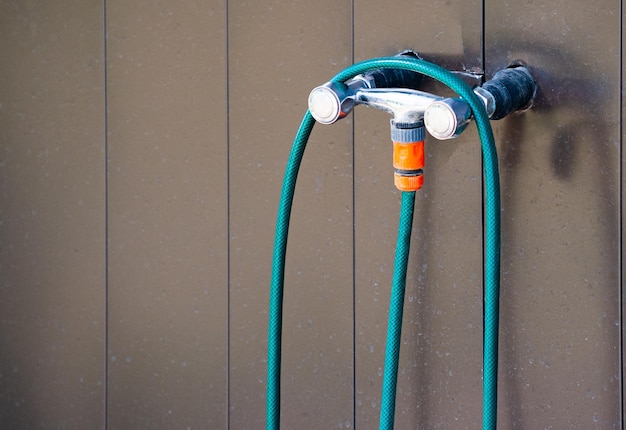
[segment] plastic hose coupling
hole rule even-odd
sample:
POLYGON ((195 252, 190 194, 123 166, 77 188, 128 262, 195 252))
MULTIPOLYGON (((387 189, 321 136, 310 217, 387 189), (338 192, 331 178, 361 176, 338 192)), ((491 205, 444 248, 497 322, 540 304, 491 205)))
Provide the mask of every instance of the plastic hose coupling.
POLYGON ((394 185, 401 191, 416 191, 422 188, 424 181, 424 167, 425 161, 424 150, 425 128, 422 121, 415 123, 401 123, 391 119, 391 138, 393 146, 394 185))

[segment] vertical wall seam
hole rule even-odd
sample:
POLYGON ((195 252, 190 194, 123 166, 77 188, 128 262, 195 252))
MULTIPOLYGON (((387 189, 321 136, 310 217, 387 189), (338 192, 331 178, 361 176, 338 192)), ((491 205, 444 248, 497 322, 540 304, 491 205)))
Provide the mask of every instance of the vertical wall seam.
POLYGON ((481 14, 481 53, 481 65, 483 73, 483 80, 487 79, 486 78, 486 59, 485 61, 486 53, 486 37, 485 33, 486 25, 486 0, 482 0, 482 4, 481 5, 482 9, 481 14))
MULTIPOLYGON (((352 194, 351 198, 352 214, 352 231, 351 229, 352 237, 352 416, 353 428, 356 430, 357 401, 356 396, 357 392, 356 387, 357 382, 356 378, 357 374, 356 365, 356 298, 356 203, 356 182, 355 178, 356 170, 355 164, 356 160, 355 153, 355 117, 353 116, 351 133, 352 147, 351 161, 352 167, 352 194)), ((353 65, 355 61, 355 4, 353 0, 351 2, 351 47, 350 60, 353 65)))
POLYGON ((624 201, 623 197, 624 193, 624 152, 622 146, 624 143, 624 124, 623 120, 624 104, 624 39, 623 28, 624 22, 623 1, 620 1, 619 6, 619 36, 620 68, 619 72, 620 104, 620 108, 618 116, 619 120, 619 138, 620 142, 618 149, 620 163, 618 169, 619 192, 618 196, 619 200, 619 215, 618 219, 619 225, 618 254, 618 271, 619 287, 618 291, 620 328, 618 341, 619 347, 619 367, 620 379, 619 394, 620 428, 624 430, 624 397, 624 292, 624 271, 623 263, 624 259, 623 252, 624 223, 623 219, 624 213, 624 201))
POLYGON ((103 75, 104 81, 103 85, 104 97, 104 194, 104 214, 105 218, 104 227, 105 244, 104 249, 104 333, 104 399, 103 412, 104 430, 108 429, 109 401, 109 365, 108 361, 109 341, 109 187, 109 178, 108 137, 109 133, 108 112, 108 82, 107 69, 108 65, 107 38, 107 1, 103 0, 102 8, 103 18, 103 75))
POLYGON ((230 68, 229 60, 230 56, 229 45, 229 1, 225 0, 224 4, 225 34, 225 74, 226 78, 225 87, 226 131, 226 208, 226 302, 227 300, 226 342, 226 428, 230 429, 231 371, 231 225, 230 200, 231 196, 230 171, 230 68))

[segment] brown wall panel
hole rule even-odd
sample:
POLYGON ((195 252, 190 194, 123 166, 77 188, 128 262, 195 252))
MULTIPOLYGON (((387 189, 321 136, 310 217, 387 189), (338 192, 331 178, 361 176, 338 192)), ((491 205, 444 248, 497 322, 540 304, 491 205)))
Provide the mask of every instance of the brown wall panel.
POLYGON ((107 1, 107 66, 109 167, 109 339, 108 420, 111 428, 227 428, 227 227, 225 14, 224 5, 195 1, 175 2, 107 1))
POLYGON ((607 0, 573 7, 566 1, 539 2, 532 7, 488 1, 486 9, 485 43, 488 75, 513 60, 523 60, 531 67, 537 79, 539 90, 535 108, 522 116, 509 118, 497 124, 495 130, 500 147, 501 173, 503 188, 503 272, 500 422, 504 428, 619 428, 621 420, 619 273, 620 135, 620 21, 618 5, 607 0))
POLYGON ((63 1, 48 5, 30 1, 0 2, 0 51, 3 55, 0 76, 0 428, 98 428, 104 423, 105 267, 104 75, 103 14, 101 2, 63 1))
MULTIPOLYGON (((475 131, 470 129, 456 140, 441 142, 427 137, 426 146, 425 186, 417 193, 405 303, 396 410, 396 425, 400 428, 479 427, 481 412, 482 324, 481 245, 481 168, 480 147, 475 131)), ((359 108, 355 112, 356 301, 356 386, 357 428, 378 429, 389 301, 401 195, 394 187, 389 132, 389 115, 383 112, 359 108)), ((480 37, 481 11, 478 2, 454 2, 450 4, 397 1, 385 6, 386 14, 378 15, 379 3, 363 0, 355 3, 355 60, 387 55, 410 48, 431 60, 454 70, 481 68, 480 37)), ((445 89, 426 81, 423 88, 440 94, 445 89)))
MULTIPOLYGON (((493 123, 501 165, 503 224, 499 423, 501 429, 554 428, 619 428, 623 423, 623 382, 620 223, 621 169, 621 16, 617 4, 604 0, 587 5, 558 0, 513 3, 461 1, 323 2, 79 1, 64 0, 49 6, 33 1, 0 2, 0 325, 0 428, 263 428, 265 409, 267 313, 274 226, 284 167, 310 90, 353 62, 412 48, 430 60, 454 70, 486 69, 487 78, 514 59, 527 62, 540 84, 536 104, 529 112, 493 123)), ((282 403, 283 428, 378 428, 384 350, 400 197, 393 187, 388 113, 360 107, 336 125, 315 127, 304 158, 293 208, 285 285, 282 403)), ((482 182, 480 146, 473 124, 457 140, 442 142, 426 138, 426 186, 418 193, 406 295, 396 418, 397 428, 480 428, 482 397, 482 182)), ((444 88, 427 80, 423 89, 443 94, 444 88)))
MULTIPOLYGON (((293 138, 305 111, 309 91, 351 63, 351 2, 270 1, 253 3, 231 2, 229 8, 230 179, 231 297, 231 428, 262 428, 264 421, 266 366, 267 313, 274 226, 283 173, 293 138)), ((352 154, 349 121, 332 127, 316 127, 308 145, 300 175, 291 226, 285 285, 283 375, 283 428, 321 429, 353 425, 352 398, 352 289, 352 154)))

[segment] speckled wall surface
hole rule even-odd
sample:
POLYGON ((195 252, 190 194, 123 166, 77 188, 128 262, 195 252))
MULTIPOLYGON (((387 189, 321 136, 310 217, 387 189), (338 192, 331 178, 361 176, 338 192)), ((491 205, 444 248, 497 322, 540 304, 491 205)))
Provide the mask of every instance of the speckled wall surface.
MULTIPOLYGON (((29 0, 0 2, 0 393, 0 428, 109 428, 255 429, 264 427, 267 307, 274 225, 284 166, 310 90, 353 62, 412 48, 428 59, 454 70, 485 70, 487 77, 516 59, 529 64, 540 90, 532 111, 494 123, 501 168, 503 219, 499 424, 501 429, 622 428, 623 415, 622 377, 621 212, 622 13, 619 4, 603 0, 586 5, 557 0, 540 2, 452 1, 325 1, 59 1, 49 5, 29 0)), ((286 273, 283 369, 283 427, 306 429, 378 429, 387 311, 400 196, 393 186, 387 114, 361 107, 341 123, 315 127, 302 165, 293 212, 286 273)), ((473 125, 458 140, 441 142, 426 139, 426 183, 417 198, 405 310, 396 420, 397 428, 480 428, 482 339, 482 185, 480 145, 473 125)), ((440 86, 426 82, 428 91, 445 92, 440 86)))

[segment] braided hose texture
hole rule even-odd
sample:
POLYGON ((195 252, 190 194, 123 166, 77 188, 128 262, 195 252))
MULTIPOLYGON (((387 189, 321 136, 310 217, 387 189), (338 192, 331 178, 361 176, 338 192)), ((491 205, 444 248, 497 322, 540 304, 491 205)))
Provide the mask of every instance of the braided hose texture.
MULTIPOLYGON (((439 81, 449 87, 468 103, 473 113, 481 143, 483 159, 485 199, 484 206, 485 224, 484 251, 484 320, 483 355, 483 430, 492 430, 496 429, 497 401, 497 390, 500 263, 500 193, 497 154, 492 130, 484 106, 468 85, 458 76, 438 66, 423 60, 397 57, 388 57, 364 61, 349 67, 334 77, 333 82, 343 82, 365 72, 383 68, 394 68, 421 73, 439 81)), ((284 280, 284 269, 289 221, 296 179, 306 144, 314 123, 312 116, 307 111, 296 136, 285 174, 277 219, 270 292, 268 344, 268 365, 266 430, 278 430, 280 426, 280 374, 282 307, 284 280)), ((394 370, 387 371, 386 363, 383 386, 394 387, 393 406, 395 410, 395 382, 397 378, 397 363, 394 370)), ((381 424, 384 419, 381 412, 381 424)))
POLYGON ((394 271, 388 318, 387 339, 385 357, 384 377, 381 401, 380 424, 380 430, 392 430, 394 426, 396 392, 403 312, 406 282, 406 278, 410 247, 415 198, 415 192, 402 192, 402 197, 394 266, 394 271))

